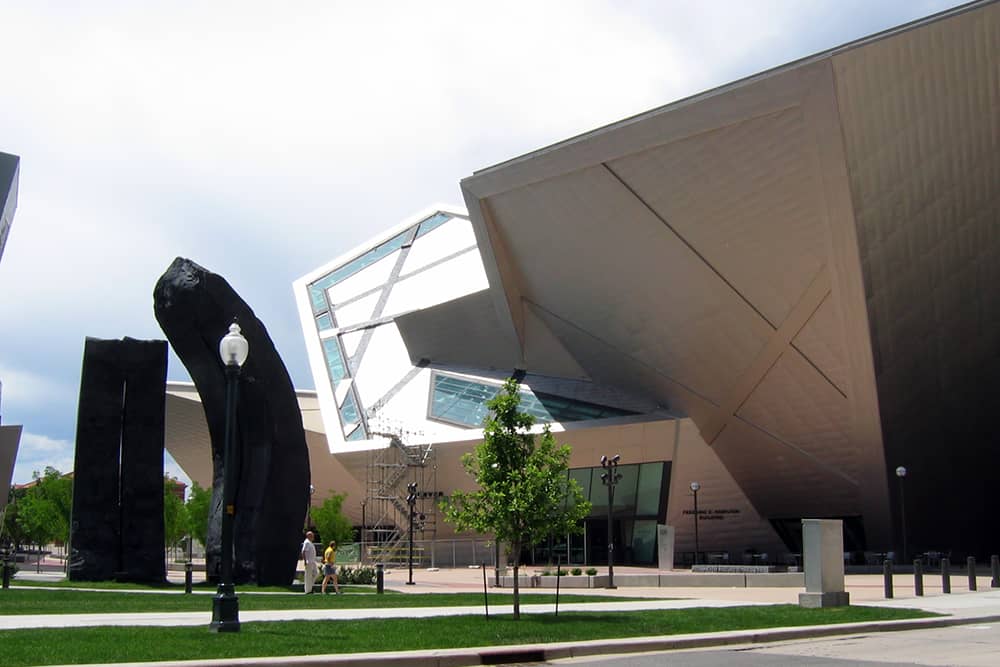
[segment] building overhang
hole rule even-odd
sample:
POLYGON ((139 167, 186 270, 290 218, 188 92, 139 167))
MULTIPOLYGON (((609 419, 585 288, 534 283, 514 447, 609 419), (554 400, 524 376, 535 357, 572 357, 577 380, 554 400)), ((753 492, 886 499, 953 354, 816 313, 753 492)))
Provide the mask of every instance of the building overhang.
MULTIPOLYGON (((889 496, 867 287, 878 267, 862 262, 862 253, 891 233, 901 211, 926 211, 929 178, 947 180, 976 154, 977 170, 970 177, 996 173, 996 152, 948 132, 960 118, 984 137, 997 136, 994 87, 1000 5, 982 2, 943 13, 630 118, 477 172, 461 183, 486 271, 496 330, 517 346, 516 355, 529 374, 544 356, 535 341, 553 339, 589 378, 678 408, 689 415, 763 516, 777 516, 793 507, 804 516, 864 514, 872 539, 884 543, 889 533, 889 496)), ((465 344, 461 364, 488 364, 492 351, 465 344)), ((972 182, 955 205, 976 202, 985 216, 991 207, 972 182)))

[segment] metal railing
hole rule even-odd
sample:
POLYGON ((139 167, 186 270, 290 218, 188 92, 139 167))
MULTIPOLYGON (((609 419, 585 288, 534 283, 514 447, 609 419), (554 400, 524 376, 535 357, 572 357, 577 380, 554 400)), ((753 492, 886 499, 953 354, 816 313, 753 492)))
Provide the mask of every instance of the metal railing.
MULTIPOLYGON (((414 540, 414 565, 420 567, 456 568, 486 563, 490 568, 495 566, 495 545, 490 539, 456 539, 414 540)), ((363 553, 363 562, 380 562, 396 565, 404 565, 408 563, 408 540, 403 540, 390 543, 367 542, 363 544, 358 543, 359 553, 363 553)), ((338 562, 342 561, 338 552, 338 562)))

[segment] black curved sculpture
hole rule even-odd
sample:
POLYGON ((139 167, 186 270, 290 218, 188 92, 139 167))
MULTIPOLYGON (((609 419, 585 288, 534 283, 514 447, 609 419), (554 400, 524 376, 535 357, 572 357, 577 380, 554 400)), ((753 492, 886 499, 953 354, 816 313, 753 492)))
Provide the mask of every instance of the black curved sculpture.
POLYGON ((235 317, 249 343, 250 354, 240 377, 234 465, 238 466, 234 527, 234 582, 256 581, 259 585, 287 585, 293 580, 299 554, 304 513, 309 501, 310 472, 307 447, 300 412, 291 379, 266 330, 250 308, 222 277, 189 260, 177 257, 157 283, 154 290, 154 310, 157 321, 192 378, 201 397, 212 442, 213 489, 206 550, 208 578, 218 579, 220 566, 225 403, 225 374, 217 346, 235 317))

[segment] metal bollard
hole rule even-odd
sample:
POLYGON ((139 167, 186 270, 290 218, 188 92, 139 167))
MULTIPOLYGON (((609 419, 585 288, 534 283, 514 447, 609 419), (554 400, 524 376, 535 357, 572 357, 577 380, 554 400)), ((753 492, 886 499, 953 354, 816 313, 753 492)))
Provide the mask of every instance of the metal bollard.
POLYGON ((185 564, 185 594, 192 594, 192 589, 193 565, 189 560, 185 564))
POLYGON ((918 558, 914 560, 913 566, 914 568, 914 587, 916 596, 923 596, 924 594, 922 560, 918 558))
POLYGON ((967 559, 967 566, 969 590, 972 591, 977 591, 976 566, 976 560, 974 556, 969 556, 967 559))
POLYGON ((886 559, 883 564, 884 588, 884 595, 887 600, 893 598, 893 563, 891 559, 886 559))
POLYGON ((380 562, 376 564, 376 590, 377 594, 384 594, 384 564, 380 562))
POLYGON ((951 594, 950 573, 950 560, 947 558, 942 558, 941 561, 942 587, 944 594, 951 594))
POLYGON ((1000 557, 997 555, 991 555, 991 575, 992 573, 991 587, 996 588, 1000 587, 1000 557))

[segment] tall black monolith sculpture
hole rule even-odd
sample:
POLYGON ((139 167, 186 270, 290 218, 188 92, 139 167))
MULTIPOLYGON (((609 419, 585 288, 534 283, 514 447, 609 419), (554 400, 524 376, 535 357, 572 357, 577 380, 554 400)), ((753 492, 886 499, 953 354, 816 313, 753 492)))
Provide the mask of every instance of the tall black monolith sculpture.
POLYGON ((116 580, 160 584, 166 580, 164 552, 163 467, 165 388, 167 361, 167 343, 161 340, 106 340, 87 338, 85 343, 78 412, 70 543, 72 551, 69 576, 74 581, 116 580))
POLYGON ((238 467, 234 532, 234 579, 238 584, 253 580, 262 585, 287 585, 293 580, 299 554, 304 513, 309 501, 310 468, 301 414, 289 374, 266 330, 250 308, 222 277, 187 259, 177 257, 157 283, 154 290, 154 315, 197 387, 203 406, 211 438, 214 479, 207 548, 207 570, 209 578, 219 577, 221 545, 221 516, 225 414, 225 375, 218 344, 235 318, 249 344, 249 356, 240 375, 234 463, 238 467))

